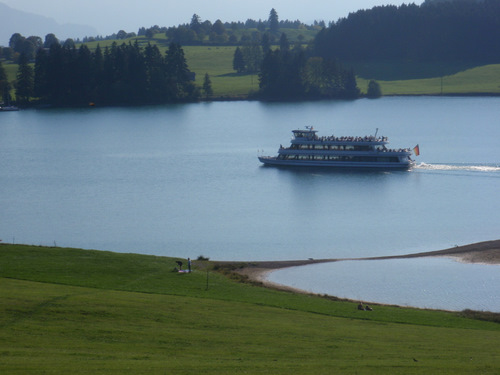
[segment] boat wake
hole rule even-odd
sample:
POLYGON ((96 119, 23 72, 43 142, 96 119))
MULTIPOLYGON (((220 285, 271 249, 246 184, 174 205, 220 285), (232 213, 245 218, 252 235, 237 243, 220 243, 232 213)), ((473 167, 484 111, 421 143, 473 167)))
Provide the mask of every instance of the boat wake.
POLYGON ((415 166, 415 168, 420 169, 434 171, 459 171, 482 172, 500 172, 500 166, 493 164, 487 165, 465 164, 434 164, 420 163, 415 166))

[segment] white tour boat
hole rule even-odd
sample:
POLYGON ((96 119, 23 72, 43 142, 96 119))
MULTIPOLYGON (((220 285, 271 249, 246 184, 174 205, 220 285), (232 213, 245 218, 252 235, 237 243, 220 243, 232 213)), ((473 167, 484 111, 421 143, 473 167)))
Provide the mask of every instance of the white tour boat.
MULTIPOLYGON (((306 130, 293 130, 293 136, 290 147, 280 146, 277 156, 259 156, 259 160, 266 165, 283 166, 326 167, 341 168, 390 169, 410 169, 415 163, 411 158, 412 151, 408 148, 402 149, 390 149, 385 146, 389 143, 387 137, 377 137, 378 128, 375 136, 355 137, 339 137, 333 136, 319 137, 313 127, 306 127, 306 130)), ((418 155, 418 144, 414 149, 416 155, 418 155)))

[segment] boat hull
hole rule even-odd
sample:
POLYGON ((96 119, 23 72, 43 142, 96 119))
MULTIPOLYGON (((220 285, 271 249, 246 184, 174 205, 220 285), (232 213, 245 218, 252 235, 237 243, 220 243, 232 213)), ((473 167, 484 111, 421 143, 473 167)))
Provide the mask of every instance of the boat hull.
POLYGON ((273 157, 260 156, 259 159, 264 165, 286 167, 312 167, 354 169, 374 169, 378 170, 383 169, 392 169, 406 170, 410 169, 414 166, 414 162, 360 162, 338 161, 310 160, 284 160, 273 157))

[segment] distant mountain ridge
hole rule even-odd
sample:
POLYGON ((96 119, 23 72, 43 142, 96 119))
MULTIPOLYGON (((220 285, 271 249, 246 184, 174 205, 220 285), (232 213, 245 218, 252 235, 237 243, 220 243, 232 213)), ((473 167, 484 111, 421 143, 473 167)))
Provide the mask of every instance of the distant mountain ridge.
POLYGON ((87 25, 67 24, 58 24, 54 19, 47 17, 14 9, 0 2, 0 46, 8 46, 9 38, 15 33, 19 33, 25 37, 32 36, 38 36, 43 39, 47 34, 52 33, 56 35, 61 40, 68 38, 81 38, 85 36, 94 36, 98 34, 97 30, 93 27, 87 25))

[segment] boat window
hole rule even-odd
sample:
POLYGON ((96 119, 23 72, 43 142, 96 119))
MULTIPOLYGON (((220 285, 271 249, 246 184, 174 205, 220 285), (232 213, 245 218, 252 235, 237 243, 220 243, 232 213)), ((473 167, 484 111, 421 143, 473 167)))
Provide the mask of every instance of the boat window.
POLYGON ((397 162, 399 161, 397 157, 378 157, 375 159, 379 162, 397 162))

